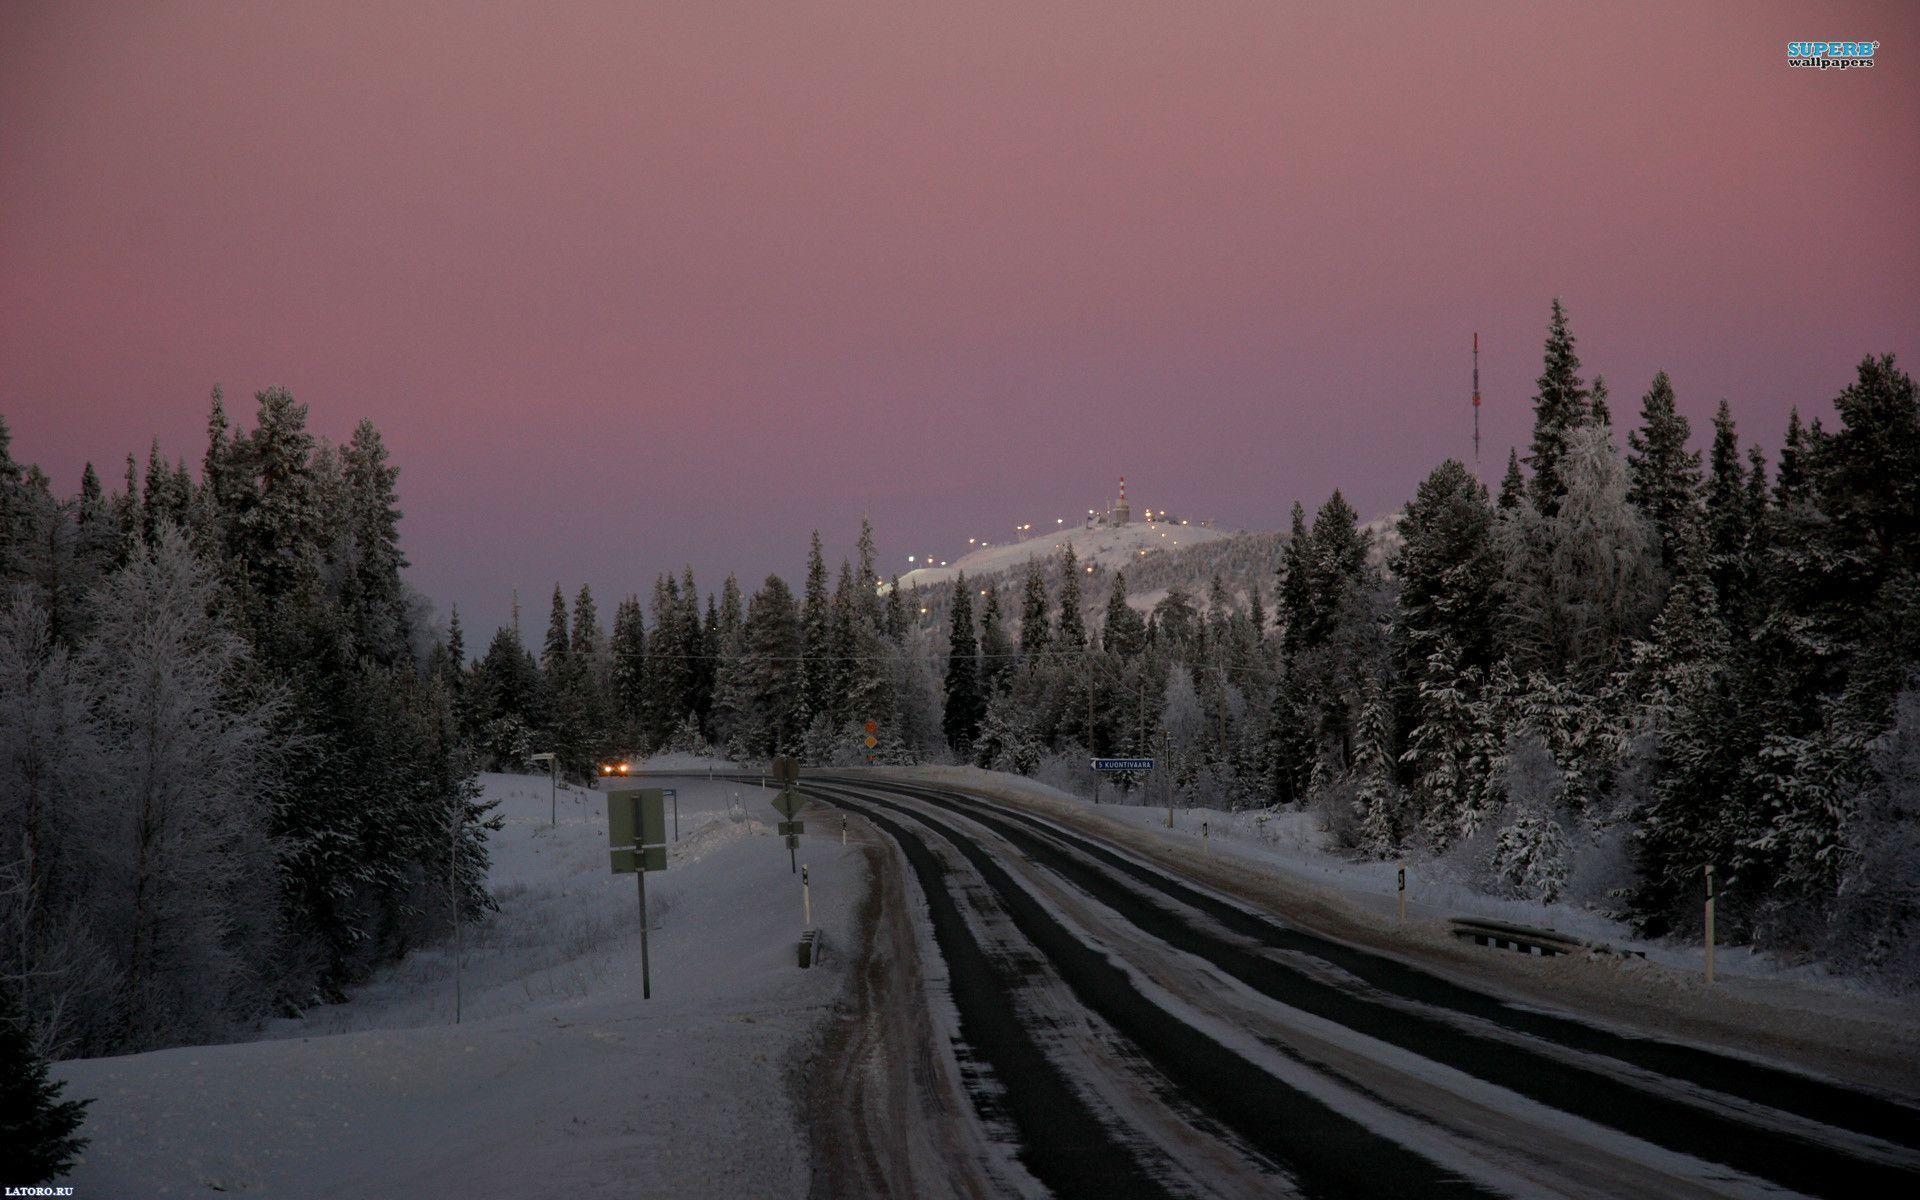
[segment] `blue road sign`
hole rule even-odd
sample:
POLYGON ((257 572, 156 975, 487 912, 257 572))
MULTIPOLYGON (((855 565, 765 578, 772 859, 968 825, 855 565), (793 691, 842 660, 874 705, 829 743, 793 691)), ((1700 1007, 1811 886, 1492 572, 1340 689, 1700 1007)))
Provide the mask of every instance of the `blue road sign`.
POLYGON ((1152 758, 1096 758, 1091 760, 1092 769, 1099 771, 1146 771, 1154 769, 1156 761, 1152 758))

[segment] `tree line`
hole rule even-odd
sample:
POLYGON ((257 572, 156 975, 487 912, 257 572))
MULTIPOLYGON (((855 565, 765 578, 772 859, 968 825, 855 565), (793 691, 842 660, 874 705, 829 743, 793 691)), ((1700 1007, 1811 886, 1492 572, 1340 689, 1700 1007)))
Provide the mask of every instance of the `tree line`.
POLYGON ((1833 401, 1833 425, 1795 413, 1773 458, 1739 437, 1729 404, 1719 404, 1703 459, 1664 371, 1649 383, 1622 452, 1604 379, 1584 380, 1566 313, 1553 303, 1526 455, 1513 451, 1495 491, 1451 458, 1427 475, 1379 545, 1337 490, 1311 517, 1296 503, 1271 576, 1271 612, 1260 585, 1230 591, 1217 576, 1203 598, 1176 584, 1144 615, 1128 603, 1125 572, 1110 573, 1103 609, 1080 596, 1094 570, 1065 555, 1030 565, 1023 580, 955 585, 950 600, 943 731, 954 754, 1084 790, 1086 755, 1160 755, 1189 802, 1315 808, 1338 844, 1365 856, 1439 855, 1494 892, 1546 901, 1565 896, 1630 918, 1651 935, 1696 930, 1707 866, 1719 882, 1722 933, 1909 980, 1918 977, 1920 851, 1920 421, 1913 382, 1889 356, 1865 359, 1833 401))
POLYGON ((129 454, 122 487, 108 492, 89 463, 75 495, 62 497, 39 467, 18 463, 0 420, 0 979, 39 1056, 114 1054, 215 1039, 267 1017, 339 998, 345 985, 447 927, 452 909, 486 910, 488 806, 478 800, 475 757, 462 747, 449 686, 436 670, 428 606, 404 584, 394 466, 374 424, 361 422, 345 445, 329 445, 307 430, 307 409, 282 388, 259 392, 253 429, 235 430, 216 389, 199 477, 152 446, 143 471, 129 454))

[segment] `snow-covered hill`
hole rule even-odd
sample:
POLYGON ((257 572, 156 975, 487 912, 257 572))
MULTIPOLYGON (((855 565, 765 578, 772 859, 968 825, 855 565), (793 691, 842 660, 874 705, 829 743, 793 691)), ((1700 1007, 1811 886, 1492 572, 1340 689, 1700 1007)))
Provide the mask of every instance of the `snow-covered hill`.
POLYGON ((1233 535, 1206 526, 1137 520, 1125 525, 1084 525, 1053 534, 977 549, 946 565, 914 569, 899 578, 902 588, 922 588, 948 583, 961 572, 977 579, 1017 570, 1033 559, 1054 556, 1070 544, 1081 562, 1109 570, 1128 569, 1159 553, 1224 539, 1233 535))

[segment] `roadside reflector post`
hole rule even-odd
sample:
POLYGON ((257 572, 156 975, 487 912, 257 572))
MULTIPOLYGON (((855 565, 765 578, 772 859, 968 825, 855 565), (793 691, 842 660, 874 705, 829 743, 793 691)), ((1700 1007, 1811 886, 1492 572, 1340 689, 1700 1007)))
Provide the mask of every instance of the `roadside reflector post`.
POLYGON ((678 817, 677 790, 672 788, 662 789, 665 799, 671 804, 672 820, 672 840, 678 842, 678 817))
POLYGON ((812 929, 809 873, 807 867, 800 867, 803 897, 803 931, 812 929))
POLYGON ((1398 920, 1404 924, 1405 916, 1406 870, 1403 863, 1397 869, 1398 920))
POLYGON ((1203 847, 1210 856, 1210 821, 1203 819, 1202 825, 1203 841, 1203 847))
POLYGON ((1714 918, 1715 896, 1712 864, 1707 864, 1704 868, 1705 890, 1704 922, 1705 948, 1705 978, 1708 985, 1714 982, 1714 918))
POLYGON ((843 813, 841 817, 841 826, 843 846, 847 844, 847 816, 843 813))

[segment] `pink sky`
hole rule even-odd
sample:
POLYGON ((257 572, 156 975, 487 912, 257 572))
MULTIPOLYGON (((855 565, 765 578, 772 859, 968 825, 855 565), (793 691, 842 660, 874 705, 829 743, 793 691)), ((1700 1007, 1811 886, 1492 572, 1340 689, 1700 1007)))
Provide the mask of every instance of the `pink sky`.
POLYGON ((555 580, 592 583, 603 603, 689 561, 706 585, 796 568, 815 524, 838 554, 871 510, 887 566, 1104 501, 1124 471, 1136 501, 1262 529, 1340 485, 1366 514, 1395 506, 1444 455, 1468 455, 1468 337, 1481 331, 1487 478, 1525 434, 1549 298, 1565 297, 1588 369, 1608 376, 1624 423, 1654 370, 1665 366, 1698 429, 1725 395, 1745 431, 1776 442, 1791 404, 1820 412, 1866 352, 1920 359, 1920 6, 1815 4, 1294 6, 1261 3, 570 3, 564 5, 25 3, 0 5, 0 399, 16 448, 71 490, 89 458, 109 477, 152 437, 198 464, 208 388, 218 380, 245 411, 255 388, 287 384, 334 439, 372 416, 398 458, 415 582, 486 630, 504 618, 512 586, 538 607, 555 580), (1879 66, 1842 73, 1788 69, 1788 40, 1880 40, 1879 66))

